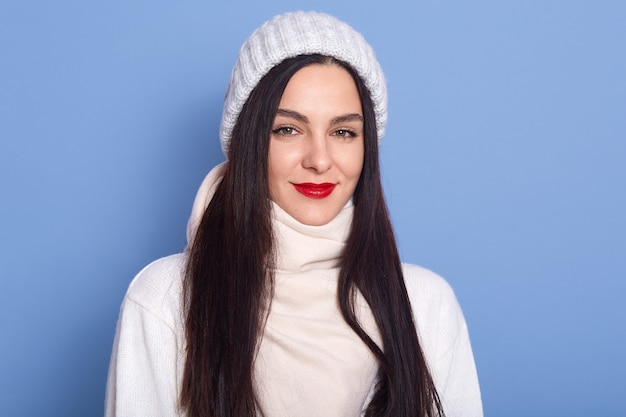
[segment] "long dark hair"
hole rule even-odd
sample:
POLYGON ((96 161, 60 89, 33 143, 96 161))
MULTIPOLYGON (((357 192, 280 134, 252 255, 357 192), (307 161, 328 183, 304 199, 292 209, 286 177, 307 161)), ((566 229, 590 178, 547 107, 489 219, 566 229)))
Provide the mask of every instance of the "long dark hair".
POLYGON ((233 132, 225 174, 205 212, 190 249, 184 281, 184 296, 186 355, 180 404, 189 417, 251 417, 256 415, 253 365, 272 293, 274 254, 270 199, 267 177, 267 161, 271 128, 282 95, 290 78, 303 67, 314 64, 336 64, 346 69, 355 79, 364 114, 364 166, 353 197, 354 213, 351 232, 342 257, 338 288, 339 303, 345 320, 374 354, 379 363, 378 384, 366 411, 365 416, 410 416, 431 417, 444 414, 439 398, 419 344, 394 236, 381 186, 376 121, 370 94, 360 77, 349 65, 323 55, 304 55, 287 59, 270 70, 257 85, 243 107, 233 132), (359 324, 355 311, 355 298, 359 290, 370 306, 381 334, 383 346, 378 346, 359 324))

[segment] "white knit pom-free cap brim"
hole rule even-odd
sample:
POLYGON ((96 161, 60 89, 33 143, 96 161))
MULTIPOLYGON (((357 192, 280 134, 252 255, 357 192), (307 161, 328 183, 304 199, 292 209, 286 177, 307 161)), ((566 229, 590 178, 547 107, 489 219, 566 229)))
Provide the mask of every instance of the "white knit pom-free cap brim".
POLYGON ((361 77, 369 91, 373 102, 379 141, 384 135, 387 118, 387 93, 384 75, 372 48, 359 33, 347 24, 329 15, 316 12, 293 12, 276 16, 255 30, 242 46, 237 60, 232 72, 226 95, 220 129, 220 136, 223 152, 227 155, 230 144, 232 132, 241 111, 250 94, 259 82, 272 68, 288 58, 309 54, 319 54, 333 57, 350 65, 361 77))

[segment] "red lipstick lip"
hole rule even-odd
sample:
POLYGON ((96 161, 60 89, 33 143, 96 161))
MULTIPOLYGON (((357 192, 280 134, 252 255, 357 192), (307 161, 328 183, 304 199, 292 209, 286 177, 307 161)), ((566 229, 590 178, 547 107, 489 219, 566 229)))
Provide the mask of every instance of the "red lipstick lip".
POLYGON ((296 190, 305 196, 310 198, 319 199, 325 198, 329 196, 335 188, 336 184, 330 183, 323 183, 319 184, 313 183, 301 183, 297 184, 293 184, 296 190))

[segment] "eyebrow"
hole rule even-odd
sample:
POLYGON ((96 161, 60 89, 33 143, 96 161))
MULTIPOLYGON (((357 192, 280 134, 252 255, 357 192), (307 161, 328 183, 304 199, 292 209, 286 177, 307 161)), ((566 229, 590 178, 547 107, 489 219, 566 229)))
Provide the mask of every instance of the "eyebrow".
POLYGON ((290 110, 282 109, 278 109, 277 111, 277 115, 288 117, 299 121, 305 123, 309 123, 309 119, 304 115, 298 112, 290 110))
MULTIPOLYGON (((348 122, 358 121, 363 122, 363 116, 357 113, 348 114, 339 116, 332 119, 331 122, 332 125, 345 123, 348 122)), ((301 122, 305 123, 309 123, 309 119, 304 115, 296 111, 284 109, 277 109, 277 115, 292 118, 301 122)))
POLYGON ((350 122, 358 121, 363 122, 363 116, 359 114, 355 113, 351 114, 348 114, 336 117, 331 120, 332 125, 345 123, 350 122))

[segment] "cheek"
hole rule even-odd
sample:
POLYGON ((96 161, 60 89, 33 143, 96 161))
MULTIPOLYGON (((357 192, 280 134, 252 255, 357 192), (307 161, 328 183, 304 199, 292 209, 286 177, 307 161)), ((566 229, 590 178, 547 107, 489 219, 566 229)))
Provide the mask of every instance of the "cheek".
POLYGON ((281 171, 279 166, 273 169, 270 167, 268 171, 268 186, 270 198, 275 201, 280 198, 282 186, 287 180, 287 176, 281 171), (278 171, 275 169, 278 168, 278 171))
POLYGON ((346 178, 352 179, 359 178, 363 167, 364 159, 364 149, 363 142, 361 141, 347 145, 334 147, 332 151, 335 164, 346 178))
POLYGON ((286 181, 288 181, 289 175, 292 170, 292 166, 293 162, 290 154, 279 147, 270 147, 270 150, 268 158, 268 183, 271 198, 275 198, 280 191, 280 187, 283 186, 286 181))
POLYGON ((275 170, 281 165, 277 164, 277 160, 270 155, 268 161, 267 175, 268 185, 270 196, 273 199, 275 195, 278 183, 279 173, 275 170))
POLYGON ((361 172, 362 172, 364 161, 364 157, 363 153, 361 153, 359 158, 355 165, 355 171, 357 178, 360 177, 361 172))
POLYGON ((353 179, 359 179, 363 166, 364 159, 363 150, 355 151, 350 155, 350 157, 345 159, 343 165, 345 167, 344 170, 345 175, 350 177, 353 179))
POLYGON ((291 166, 298 156, 298 150, 295 146, 290 146, 272 141, 270 143, 270 147, 268 155, 268 167, 275 172, 284 172, 286 166, 291 166))

